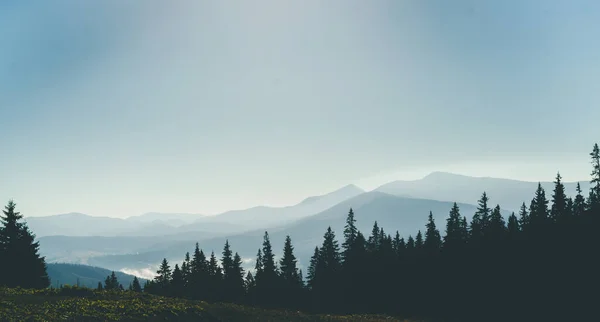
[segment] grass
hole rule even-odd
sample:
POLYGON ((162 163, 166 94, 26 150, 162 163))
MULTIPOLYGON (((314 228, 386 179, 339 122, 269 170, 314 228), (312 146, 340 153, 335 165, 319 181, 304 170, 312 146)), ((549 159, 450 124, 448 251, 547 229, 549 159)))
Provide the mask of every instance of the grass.
POLYGON ((357 321, 373 322, 378 321, 401 321, 392 317, 369 315, 342 316, 324 315, 313 315, 295 311, 275 310, 269 310, 233 304, 211 303, 170 298, 131 292, 118 292, 98 291, 73 287, 62 289, 29 290, 19 289, 0 289, 0 321, 125 321, 259 321, 263 322, 274 321, 357 321))

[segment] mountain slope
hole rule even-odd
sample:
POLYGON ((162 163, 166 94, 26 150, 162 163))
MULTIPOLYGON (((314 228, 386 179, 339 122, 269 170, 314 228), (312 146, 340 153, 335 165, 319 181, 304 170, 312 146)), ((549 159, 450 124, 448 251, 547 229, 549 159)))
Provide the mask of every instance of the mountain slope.
MULTIPOLYGON (((79 281, 79 285, 93 288, 97 287, 98 282, 104 283, 105 278, 113 272, 103 268, 77 264, 52 263, 47 265, 47 271, 53 286, 69 284, 70 285, 76 285, 79 281)), ((132 282, 135 276, 116 271, 115 271, 118 281, 126 289, 132 282)), ((146 280, 139 278, 142 285, 146 280)))
POLYGON ((325 210, 339 203, 364 193, 364 191, 355 185, 348 185, 344 187, 324 195, 310 197, 295 205, 284 207, 272 207, 260 206, 242 210, 233 210, 215 216, 205 217, 196 221, 196 223, 207 223, 213 221, 217 221, 229 223, 234 223, 242 225, 249 229, 265 228, 276 225, 280 225, 292 222, 297 219, 309 216, 325 210))
MULTIPOLYGON (((445 201, 455 201, 465 203, 475 203, 485 190, 490 199, 490 203, 494 205, 499 204, 505 209, 517 211, 524 201, 528 207, 537 187, 538 183, 506 179, 483 177, 474 177, 442 172, 435 172, 421 179, 410 181, 395 181, 383 185, 374 190, 395 195, 407 195, 412 197, 445 201)), ((555 186, 553 182, 541 182, 542 186, 546 191, 546 195, 549 199, 555 186)), ((565 186, 567 195, 574 196, 577 182, 567 182, 565 186)), ((589 182, 581 182, 581 187, 586 195, 589 188, 589 182)))
MULTIPOLYGON (((276 228, 268 229, 272 244, 277 255, 281 251, 286 234, 291 236, 301 266, 305 266, 316 245, 321 245, 323 234, 329 225, 333 228, 337 237, 341 238, 346 216, 350 208, 354 209, 358 227, 365 235, 369 235, 375 220, 388 233, 393 234, 397 230, 406 239, 409 234, 414 236, 418 230, 424 231, 428 215, 432 210, 437 226, 443 234, 445 227, 445 220, 452 206, 451 202, 412 198, 399 197, 380 192, 367 192, 345 201, 315 215, 304 218, 287 225, 276 228)), ((130 268, 146 268, 150 265, 156 265, 164 257, 171 260, 181 261, 185 252, 193 250, 193 243, 181 242, 162 249, 157 249, 151 252, 135 254, 112 256, 102 256, 90 258, 90 264, 117 269, 130 268)), ((264 229, 241 234, 224 236, 200 241, 200 247, 209 253, 214 250, 217 255, 221 252, 225 239, 228 239, 233 250, 237 252, 247 261, 246 265, 250 267, 258 249, 262 244, 264 229)), ((461 214, 470 219, 475 211, 476 206, 468 204, 459 204, 461 214)), ((508 215, 507 211, 503 211, 504 216, 508 215)))

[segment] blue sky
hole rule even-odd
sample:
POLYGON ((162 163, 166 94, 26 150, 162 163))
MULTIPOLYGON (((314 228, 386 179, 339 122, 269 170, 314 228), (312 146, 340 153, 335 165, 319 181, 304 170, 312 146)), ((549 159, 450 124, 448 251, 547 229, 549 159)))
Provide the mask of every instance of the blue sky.
POLYGON ((14 198, 25 215, 45 215, 75 211, 96 215, 128 216, 150 211, 212 213, 258 205, 286 205, 354 182, 369 189, 394 179, 414 179, 436 170, 529 180, 551 180, 559 169, 567 180, 586 180, 590 171, 587 155, 600 136, 600 47, 598 43, 600 4, 596 1, 361 1, 355 0, 261 1, 22 1, 10 0, 0 2, 0 159, 0 198, 14 198))

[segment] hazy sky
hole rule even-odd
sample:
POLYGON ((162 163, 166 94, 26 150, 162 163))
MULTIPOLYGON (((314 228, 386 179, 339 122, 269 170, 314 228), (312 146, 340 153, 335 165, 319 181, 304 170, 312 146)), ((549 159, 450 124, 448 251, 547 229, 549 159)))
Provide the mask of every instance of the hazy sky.
POLYGON ((75 211, 96 215, 127 216, 150 211, 212 213, 262 204, 284 205, 355 182, 369 189, 393 179, 414 179, 436 170, 530 180, 552 180, 558 169, 567 180, 586 180, 590 171, 588 155, 594 142, 600 140, 600 1, 493 1, 351 0, 289 1, 156 1, 40 1, 3 0, 0 9, 0 201, 14 198, 25 215, 45 215, 75 211))

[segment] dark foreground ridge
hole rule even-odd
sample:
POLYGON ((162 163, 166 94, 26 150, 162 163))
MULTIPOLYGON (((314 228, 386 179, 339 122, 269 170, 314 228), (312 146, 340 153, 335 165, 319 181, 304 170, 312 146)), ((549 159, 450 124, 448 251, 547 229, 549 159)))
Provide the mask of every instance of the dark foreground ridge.
POLYGON ((95 321, 242 321, 259 321, 263 322, 274 321, 358 321, 370 322, 381 321, 402 321, 395 318, 378 315, 349 315, 343 316, 306 314, 298 311, 268 310, 233 304, 212 303, 164 297, 141 293, 129 292, 101 291, 74 287, 68 287, 60 289, 44 289, 40 290, 26 289, 14 289, 0 288, 0 321, 76 321, 80 322, 95 321))

